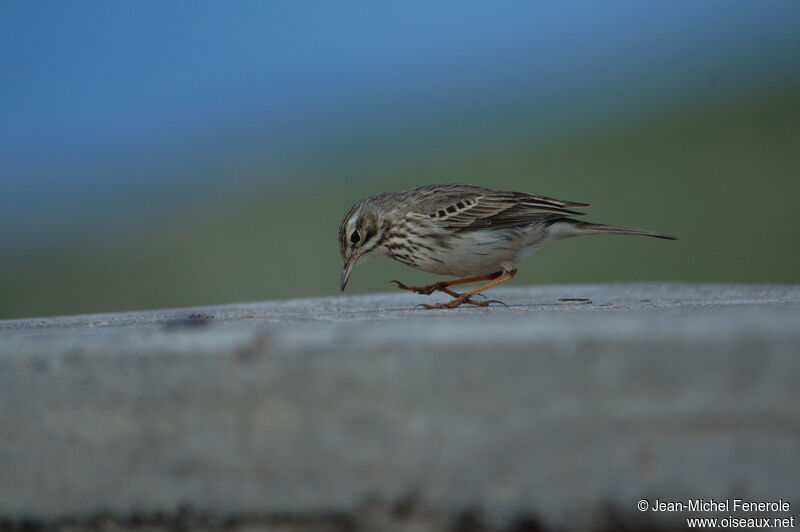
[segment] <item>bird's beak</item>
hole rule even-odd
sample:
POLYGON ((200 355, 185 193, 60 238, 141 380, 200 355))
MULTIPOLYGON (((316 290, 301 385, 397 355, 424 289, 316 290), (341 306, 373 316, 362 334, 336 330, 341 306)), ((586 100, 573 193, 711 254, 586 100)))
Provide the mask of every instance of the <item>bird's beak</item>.
POLYGON ((360 257, 360 254, 357 253, 350 256, 345 263, 341 277, 340 288, 342 292, 344 291, 354 268, 360 257))

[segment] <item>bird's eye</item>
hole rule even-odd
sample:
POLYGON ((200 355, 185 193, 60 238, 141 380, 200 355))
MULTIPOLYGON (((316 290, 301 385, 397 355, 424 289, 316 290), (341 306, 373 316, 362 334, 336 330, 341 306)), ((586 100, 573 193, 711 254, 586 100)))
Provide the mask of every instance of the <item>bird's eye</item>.
POLYGON ((359 242, 360 238, 360 235, 358 231, 354 231, 351 235, 350 240, 354 244, 359 242))

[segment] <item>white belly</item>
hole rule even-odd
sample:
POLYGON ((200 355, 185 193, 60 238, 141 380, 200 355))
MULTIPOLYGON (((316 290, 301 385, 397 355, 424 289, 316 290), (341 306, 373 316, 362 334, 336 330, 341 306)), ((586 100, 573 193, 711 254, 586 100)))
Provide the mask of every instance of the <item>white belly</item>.
POLYGON ((546 236, 546 230, 538 225, 518 228, 467 231, 453 234, 452 244, 449 248, 434 246, 434 251, 424 250, 418 257, 416 268, 431 273, 463 277, 486 275, 503 270, 503 263, 515 264, 542 244, 546 236))

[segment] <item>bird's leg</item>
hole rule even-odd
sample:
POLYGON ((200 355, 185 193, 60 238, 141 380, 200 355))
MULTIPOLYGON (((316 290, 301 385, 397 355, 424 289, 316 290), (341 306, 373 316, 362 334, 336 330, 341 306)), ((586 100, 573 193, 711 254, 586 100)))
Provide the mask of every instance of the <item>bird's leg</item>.
POLYGON ((445 281, 420 287, 408 286, 396 280, 392 281, 401 289, 424 295, 430 295, 437 290, 448 294, 455 298, 459 297, 462 295, 447 288, 450 286, 495 279, 500 276, 503 272, 497 272, 489 275, 445 281))
POLYGON ((475 301, 470 298, 482 292, 513 278, 517 272, 516 267, 510 266, 510 267, 488 277, 492 278, 488 282, 474 289, 464 293, 455 298, 451 301, 445 303, 426 305, 421 305, 426 309, 442 309, 455 308, 463 304, 469 304, 477 306, 489 306, 490 303, 503 303, 497 300, 475 301))

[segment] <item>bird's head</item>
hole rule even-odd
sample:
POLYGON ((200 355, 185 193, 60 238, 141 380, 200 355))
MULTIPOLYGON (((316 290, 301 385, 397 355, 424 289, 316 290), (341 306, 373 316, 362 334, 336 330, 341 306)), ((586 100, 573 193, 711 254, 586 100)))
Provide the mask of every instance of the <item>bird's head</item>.
POLYGON ((354 267, 361 258, 369 254, 373 254, 381 251, 382 234, 386 227, 381 222, 380 211, 368 197, 353 206, 344 216, 339 229, 339 247, 344 263, 344 267, 341 278, 340 289, 344 291, 354 267))

